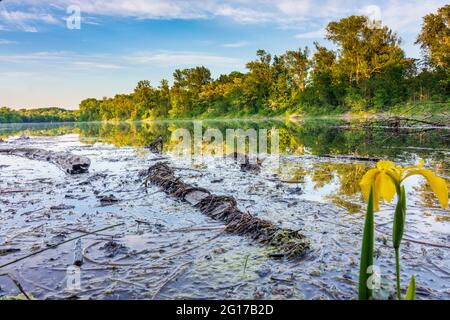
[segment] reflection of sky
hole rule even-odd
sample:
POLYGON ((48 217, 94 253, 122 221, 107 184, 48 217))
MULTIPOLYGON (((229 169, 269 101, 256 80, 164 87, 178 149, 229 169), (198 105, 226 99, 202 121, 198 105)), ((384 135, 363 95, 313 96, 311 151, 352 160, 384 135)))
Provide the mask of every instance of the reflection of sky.
POLYGON ((305 178, 305 182, 303 185, 304 195, 301 197, 308 200, 323 202, 328 202, 325 197, 332 195, 336 193, 339 187, 339 177, 334 177, 332 181, 324 186, 320 188, 316 188, 315 185, 310 176, 305 178))

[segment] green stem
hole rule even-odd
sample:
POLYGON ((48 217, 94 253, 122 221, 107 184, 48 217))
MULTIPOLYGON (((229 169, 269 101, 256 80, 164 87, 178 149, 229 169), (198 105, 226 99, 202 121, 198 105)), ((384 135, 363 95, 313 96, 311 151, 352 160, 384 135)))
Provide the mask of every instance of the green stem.
POLYGON ((406 215, 406 196, 405 189, 402 185, 399 195, 398 193, 398 201, 395 212, 394 216, 393 227, 393 233, 392 237, 393 241, 393 246, 395 251, 396 271, 397 298, 400 300, 401 299, 400 276, 400 247, 403 235, 405 223, 406 215))
POLYGON ((395 250, 396 269, 396 280, 397 292, 397 296, 398 300, 401 300, 401 296, 400 277, 400 260, 399 247, 396 247, 395 250))
POLYGON ((372 289, 369 288, 367 283, 369 276, 367 272, 369 267, 373 265, 374 245, 374 209, 373 194, 373 190, 371 187, 369 198, 366 216, 364 225, 363 238, 361 252, 360 266, 359 283, 359 300, 368 300, 372 298, 372 289))

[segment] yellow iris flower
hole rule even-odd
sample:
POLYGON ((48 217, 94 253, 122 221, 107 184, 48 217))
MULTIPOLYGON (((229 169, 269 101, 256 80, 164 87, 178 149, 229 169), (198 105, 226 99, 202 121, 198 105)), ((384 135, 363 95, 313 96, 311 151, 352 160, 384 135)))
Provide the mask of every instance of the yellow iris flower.
POLYGON ((376 168, 369 170, 363 177, 360 183, 361 190, 366 200, 368 199, 371 186, 373 186, 374 196, 374 207, 375 211, 379 211, 379 204, 380 198, 384 198, 387 202, 391 202, 395 194, 399 192, 401 183, 407 178, 413 175, 421 175, 426 179, 435 195, 436 195, 442 208, 447 208, 448 204, 448 189, 445 180, 437 176, 431 171, 423 168, 425 162, 422 160, 419 165, 408 166, 404 168, 400 166, 395 166, 393 162, 382 160, 377 163, 376 168))

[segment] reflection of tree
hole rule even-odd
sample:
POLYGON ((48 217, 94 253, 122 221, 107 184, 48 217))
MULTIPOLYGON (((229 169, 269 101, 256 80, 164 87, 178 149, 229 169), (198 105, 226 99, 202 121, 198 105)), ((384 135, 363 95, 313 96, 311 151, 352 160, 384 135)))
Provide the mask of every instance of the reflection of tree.
POLYGON ((328 184, 336 178, 338 185, 337 191, 327 197, 332 202, 338 206, 343 207, 351 213, 355 213, 361 211, 361 205, 355 202, 355 195, 359 195, 360 190, 359 186, 359 182, 367 169, 366 165, 360 164, 335 163, 328 162, 324 163, 314 163, 309 173, 315 189, 323 188, 324 186, 328 184), (354 199, 352 200, 346 200, 346 198, 354 199))
POLYGON ((340 193, 348 196, 353 195, 360 192, 359 182, 367 170, 366 165, 360 164, 338 164, 336 171, 340 181, 340 190, 339 188, 340 193))
MULTIPOLYGON (((430 186, 425 179, 421 177, 419 185, 412 187, 415 193, 421 202, 424 207, 434 208, 432 207, 439 207, 438 202, 430 186)), ((435 162, 436 166, 430 166, 435 169, 437 175, 442 175, 442 168, 443 162, 435 162)), ((446 178, 447 186, 450 191, 450 181, 446 178)))
MULTIPOLYGON (((279 129, 279 145, 281 153, 301 155, 308 152, 317 155, 332 154, 352 154, 388 158, 394 160, 401 154, 403 158, 408 157, 411 162, 418 158, 427 159, 427 165, 442 176, 449 176, 450 163, 445 152, 437 152, 433 149, 450 149, 449 140, 438 139, 442 132, 437 130, 423 132, 418 140, 415 136, 402 134, 393 135, 378 122, 355 119, 348 120, 340 119, 303 119, 298 122, 271 120, 258 121, 236 120, 202 120, 202 129, 203 133, 209 128, 216 129, 222 133, 225 142, 227 129, 257 130, 266 129, 268 133, 268 150, 271 150, 270 130, 279 129), (404 148, 415 147, 412 151, 404 148)), ((193 139, 194 127, 193 121, 154 121, 150 122, 103 122, 60 124, 14 124, 1 126, 0 137, 15 135, 56 136, 66 134, 80 134, 82 142, 90 144, 97 142, 102 142, 120 146, 129 146, 140 147, 145 146, 159 137, 163 137, 165 151, 171 150, 178 142, 170 140, 174 131, 181 128, 187 129, 193 139)), ((309 168, 305 163, 285 162, 279 172, 281 179, 306 184, 308 176, 317 191, 336 181, 337 187, 329 197, 332 202, 352 212, 358 210, 359 196, 359 181, 368 168, 363 164, 312 162, 309 168)), ((434 207, 436 203, 429 186, 424 182, 415 189, 418 198, 426 207, 434 207)), ((207 142, 200 146, 205 150, 207 142)))
POLYGON ((96 141, 106 143, 112 144, 119 147, 126 146, 142 147, 147 145, 158 137, 161 136, 169 136, 167 123, 156 122, 152 123, 140 122, 132 122, 110 123, 104 122, 102 123, 87 123, 81 126, 81 135, 83 141, 92 142, 96 141))
POLYGON ((332 181, 334 176, 333 175, 334 171, 332 167, 326 163, 317 163, 313 164, 313 170, 310 171, 311 179, 314 184, 314 188, 317 189, 321 188, 328 184, 332 181))
MULTIPOLYGON (((255 121, 245 120, 208 120, 202 121, 203 133, 209 128, 215 128, 221 131, 225 138, 227 129, 239 129, 246 130, 252 128, 256 130, 265 129, 269 132, 273 128, 279 129, 279 146, 281 154, 298 154, 311 153, 315 155, 333 154, 338 155, 358 155, 374 157, 382 157, 396 160, 403 148, 412 146, 416 148, 413 153, 418 157, 426 159, 442 160, 446 157, 444 153, 435 153, 433 149, 450 148, 449 140, 441 140, 442 131, 438 130, 427 131, 422 133, 419 140, 416 136, 398 133, 394 135, 379 122, 356 119, 304 119, 298 122, 274 120, 255 121)), ((193 134, 193 121, 155 121, 153 122, 82 123, 66 124, 39 124, 29 125, 25 124, 4 126, 0 132, 1 137, 24 134, 43 135, 58 135, 68 133, 80 133, 86 143, 101 141, 119 146, 144 146, 160 136, 163 137, 165 145, 169 143, 171 134, 176 128, 185 128, 193 134)), ((270 132, 268 138, 268 150, 271 150, 270 132)), ((447 161, 444 166, 450 166, 447 161)))
POLYGON ((314 188, 321 188, 332 181, 334 177, 337 177, 339 182, 339 194, 349 196, 353 195, 360 192, 359 186, 359 182, 367 169, 366 165, 362 164, 357 164, 335 163, 328 162, 324 163, 317 163, 313 164, 312 168, 309 172, 311 179, 314 183, 314 188))
POLYGON ((303 184, 307 181, 305 179, 308 174, 308 172, 301 163, 287 162, 282 162, 278 172, 278 174, 282 180, 288 181, 294 183, 298 183, 303 184))
POLYGON ((339 195, 332 195, 325 197, 328 199, 334 204, 339 207, 346 209, 349 213, 356 213, 361 212, 362 208, 362 205, 354 202, 355 201, 350 201, 346 200, 339 195))
POLYGON ((74 134, 79 133, 79 129, 75 123, 62 124, 44 123, 31 123, 27 124, 5 124, 0 127, 0 138, 6 138, 12 136, 28 135, 39 136, 58 136, 66 134, 74 134))
POLYGON ((306 164, 286 161, 282 163, 279 173, 282 180, 299 183, 303 185, 310 179, 312 186, 315 190, 321 189, 332 183, 336 183, 336 189, 330 194, 325 197, 330 201, 340 207, 345 208, 348 212, 353 213, 360 212, 362 208, 361 204, 360 195, 359 182, 364 174, 368 169, 366 165, 362 164, 324 162, 316 163, 312 163, 310 167, 306 164))

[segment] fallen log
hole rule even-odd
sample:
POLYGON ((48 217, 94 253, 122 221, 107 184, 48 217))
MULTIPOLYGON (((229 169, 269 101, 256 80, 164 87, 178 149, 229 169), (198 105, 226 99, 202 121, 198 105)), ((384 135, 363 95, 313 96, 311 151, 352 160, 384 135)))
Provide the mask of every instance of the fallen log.
POLYGON ((358 156, 350 155, 336 155, 324 154, 322 155, 317 156, 319 157, 326 158, 339 159, 357 161, 362 161, 373 162, 377 162, 381 160, 381 158, 371 157, 358 156))
POLYGON ((243 212, 238 209, 236 201, 233 197, 221 196, 212 195, 208 190, 190 185, 175 177, 173 169, 163 162, 159 162, 149 168, 145 182, 145 186, 150 182, 160 187, 168 194, 181 199, 200 209, 202 213, 215 220, 220 220, 225 222, 226 226, 225 231, 234 234, 244 235, 248 236, 257 242, 269 246, 279 255, 291 258, 297 257, 309 248, 309 243, 303 234, 298 230, 284 229, 277 226, 272 222, 255 217, 248 212, 243 212))
POLYGON ((145 148, 150 150, 152 152, 157 154, 161 154, 163 150, 163 140, 162 136, 159 136, 159 137, 148 144, 145 148))
POLYGON ((90 166, 90 159, 86 157, 82 156, 75 155, 69 152, 60 152, 50 151, 42 149, 32 148, 0 148, 0 153, 4 154, 17 156, 35 160, 47 161, 56 165, 66 172, 70 174, 79 174, 87 172, 90 166))

